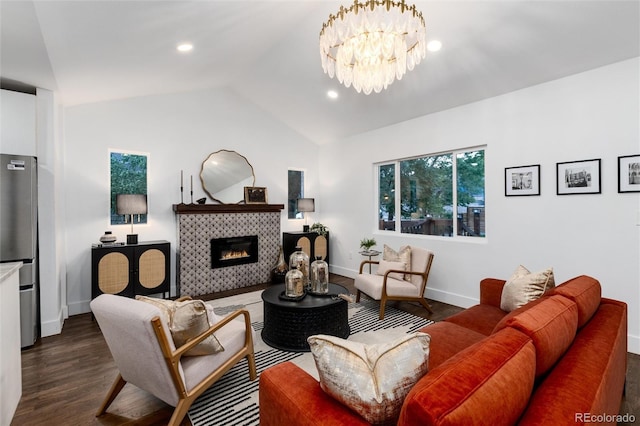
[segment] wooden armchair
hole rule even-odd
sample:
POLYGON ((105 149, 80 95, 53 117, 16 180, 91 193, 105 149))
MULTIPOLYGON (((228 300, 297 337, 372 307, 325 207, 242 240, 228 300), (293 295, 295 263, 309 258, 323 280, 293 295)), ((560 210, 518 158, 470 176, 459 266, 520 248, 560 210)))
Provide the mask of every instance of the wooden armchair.
POLYGON ((389 269, 382 275, 363 272, 364 265, 371 264, 379 265, 380 261, 366 260, 361 263, 358 274, 355 279, 354 284, 357 290, 356 302, 360 300, 361 293, 365 293, 372 298, 380 301, 380 319, 384 319, 385 305, 388 300, 416 301, 426 308, 429 313, 433 313, 431 308, 424 295, 429 274, 434 257, 434 253, 423 248, 411 246, 411 270, 389 269), (411 279, 401 279, 402 275, 411 279))
POLYGON ((96 415, 101 416, 107 409, 127 382, 147 391, 175 408, 168 425, 179 425, 195 399, 205 391, 242 358, 248 359, 250 381, 257 378, 253 346, 253 333, 248 312, 243 310, 236 311, 223 318, 197 337, 176 349, 167 325, 161 319, 161 312, 159 308, 150 304, 129 298, 107 294, 102 294, 91 302, 91 308, 118 368, 119 373, 96 415), (182 356, 190 349, 207 338, 213 332, 224 348, 222 352, 200 356, 182 356), (245 321, 235 321, 241 317, 245 321))

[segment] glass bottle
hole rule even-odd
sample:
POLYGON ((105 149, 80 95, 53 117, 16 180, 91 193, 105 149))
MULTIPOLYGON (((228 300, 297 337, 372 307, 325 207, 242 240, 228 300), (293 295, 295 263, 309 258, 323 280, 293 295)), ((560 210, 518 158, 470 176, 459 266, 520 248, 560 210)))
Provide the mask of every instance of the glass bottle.
POLYGON ((302 272, 296 268, 294 268, 289 270, 286 274, 285 279, 285 296, 290 297, 301 297, 304 293, 304 278, 302 272))
POLYGON ((309 288, 309 256, 304 252, 300 246, 297 246, 295 252, 290 255, 289 262, 289 270, 298 269, 303 275, 303 284, 305 289, 309 288))
POLYGON ((327 263, 319 256, 317 256, 315 261, 311 265, 311 292, 318 294, 327 294, 329 290, 329 268, 327 263))
POLYGON ((284 254, 282 245, 280 246, 278 259, 275 265, 271 271, 271 279, 273 284, 280 284, 285 282, 285 277, 288 270, 288 266, 284 259, 284 254))

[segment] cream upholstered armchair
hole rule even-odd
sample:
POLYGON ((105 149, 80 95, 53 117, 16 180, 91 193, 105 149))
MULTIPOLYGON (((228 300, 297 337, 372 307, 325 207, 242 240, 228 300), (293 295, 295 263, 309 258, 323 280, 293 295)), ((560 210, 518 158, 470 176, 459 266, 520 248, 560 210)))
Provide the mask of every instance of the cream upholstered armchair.
POLYGON ((175 408, 168 425, 179 425, 193 402, 227 371, 243 358, 248 360, 250 381, 257 377, 253 347, 253 332, 248 311, 239 310, 227 315, 188 343, 176 348, 167 324, 161 320, 161 309, 151 304, 125 297, 103 293, 91 302, 91 309, 99 325, 119 371, 118 375, 96 415, 103 414, 127 382, 147 391, 175 408), (206 339, 212 332, 225 350, 210 355, 194 356, 182 356, 188 351, 206 339))
POLYGON ((374 299, 380 301, 380 320, 384 318, 386 301, 392 300, 416 301, 426 308, 429 313, 433 313, 429 304, 425 298, 424 294, 429 274, 434 257, 434 253, 423 248, 412 246, 401 247, 401 252, 408 248, 410 252, 410 264, 409 268, 400 267, 401 262, 385 261, 384 257, 382 261, 366 260, 361 263, 358 274, 355 279, 354 284, 357 290, 356 302, 360 300, 361 293, 364 293, 374 299), (363 272, 365 265, 378 265, 377 271, 370 273, 363 272))

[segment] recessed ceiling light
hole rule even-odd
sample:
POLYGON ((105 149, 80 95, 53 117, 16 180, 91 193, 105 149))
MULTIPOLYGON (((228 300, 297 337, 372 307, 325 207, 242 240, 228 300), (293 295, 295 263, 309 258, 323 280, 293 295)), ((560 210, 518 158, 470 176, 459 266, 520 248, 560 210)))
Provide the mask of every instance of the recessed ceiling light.
POLYGON ((330 90, 327 92, 327 96, 331 99, 337 99, 338 97, 338 92, 334 90, 330 90))
POLYGON ((438 40, 431 40, 427 45, 427 50, 429 50, 431 52, 436 52, 440 50, 442 46, 442 43, 438 40))
POLYGON ((192 50, 193 49, 193 45, 189 43, 182 43, 177 46, 177 50, 181 52, 188 52, 192 50))

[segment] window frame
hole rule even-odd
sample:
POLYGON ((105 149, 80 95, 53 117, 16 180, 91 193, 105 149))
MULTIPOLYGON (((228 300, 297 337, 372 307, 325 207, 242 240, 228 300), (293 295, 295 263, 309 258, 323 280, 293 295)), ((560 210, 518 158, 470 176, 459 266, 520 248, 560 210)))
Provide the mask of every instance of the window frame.
MULTIPOLYGON (((124 225, 131 226, 131 223, 123 219, 122 221, 118 220, 114 221, 114 217, 121 217, 122 215, 115 214, 116 209, 115 202, 115 193, 113 192, 112 185, 113 181, 112 174, 111 160, 113 154, 144 156, 146 159, 146 169, 144 178, 145 180, 145 189, 144 194, 147 195, 147 207, 149 204, 149 178, 150 158, 150 154, 146 152, 142 152, 119 149, 108 149, 108 156, 109 182, 109 207, 110 207, 108 223, 109 226, 115 226, 124 225)), ((146 215, 136 215, 137 220, 134 225, 146 225, 149 220, 149 208, 146 215)))
POLYGON ((289 199, 289 191, 291 183, 289 177, 290 172, 299 172, 301 175, 301 189, 300 198, 304 198, 306 190, 306 179, 305 181, 306 169, 296 168, 291 167, 287 169, 287 220, 298 220, 305 219, 305 212, 297 212, 297 203, 291 199, 289 199), (291 216, 293 206, 293 218, 291 216))
POLYGON ((488 233, 486 227, 486 199, 487 195, 486 176, 486 161, 487 145, 473 146, 395 159, 391 160, 382 161, 374 163, 375 195, 374 199, 376 220, 375 233, 387 235, 409 236, 418 238, 439 239, 449 241, 456 240, 474 242, 486 242, 488 233), (403 233, 402 230, 402 224, 401 199, 402 195, 401 180, 401 163, 404 161, 427 157, 433 157, 439 155, 451 155, 452 161, 452 178, 451 182, 452 188, 452 206, 456 206, 452 214, 452 223, 453 231, 451 236, 403 233), (458 155, 475 151, 484 151, 485 162, 484 167, 484 195, 485 229, 484 235, 478 236, 458 235, 458 196, 458 155), (389 165, 394 165, 394 210, 397 212, 394 216, 394 229, 380 229, 380 167, 389 165))

